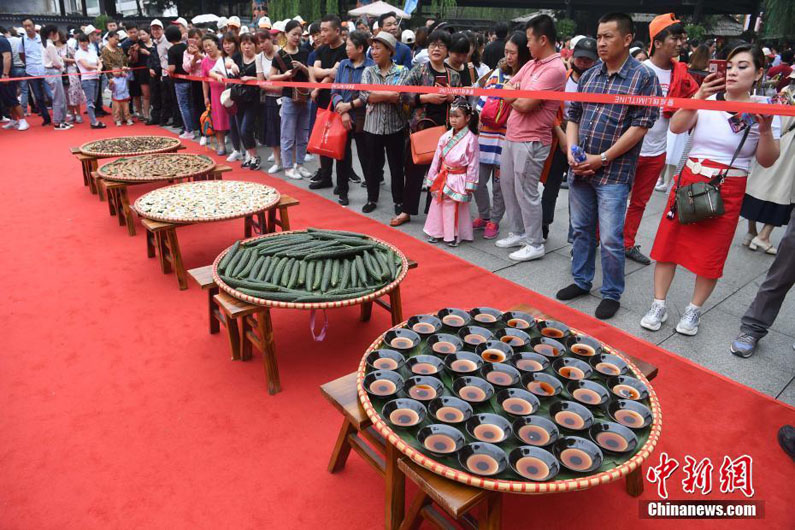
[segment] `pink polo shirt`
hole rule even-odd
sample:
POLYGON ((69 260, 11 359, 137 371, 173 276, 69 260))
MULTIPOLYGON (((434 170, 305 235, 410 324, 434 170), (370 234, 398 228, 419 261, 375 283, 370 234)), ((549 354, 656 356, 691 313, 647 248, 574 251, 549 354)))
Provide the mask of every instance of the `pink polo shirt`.
MULTIPOLYGON (((552 129, 558 111, 561 105, 560 101, 546 100, 530 112, 519 112, 513 108, 507 122, 506 140, 516 142, 524 142, 537 141, 545 145, 550 145, 552 141, 552 129)), ((525 64, 510 81, 517 89, 530 90, 563 91, 566 81, 566 69, 559 53, 556 53, 543 60, 532 60, 525 64)))

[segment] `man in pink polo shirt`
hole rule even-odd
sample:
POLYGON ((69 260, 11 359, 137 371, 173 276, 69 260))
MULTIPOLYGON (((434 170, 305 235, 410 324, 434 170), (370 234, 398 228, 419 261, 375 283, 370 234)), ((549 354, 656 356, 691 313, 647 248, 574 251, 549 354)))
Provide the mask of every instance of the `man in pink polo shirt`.
MULTIPOLYGON (((542 231, 542 203, 539 191, 539 180, 552 143, 552 127, 561 104, 557 101, 526 98, 504 98, 513 107, 507 122, 506 140, 502 151, 500 184, 510 223, 510 231, 508 236, 495 242, 498 248, 521 247, 508 256, 515 261, 527 261, 542 258, 545 253, 542 231)), ((555 47, 556 33, 554 22, 548 15, 540 15, 527 22, 526 29, 529 49, 533 59, 525 64, 506 86, 505 89, 563 91, 566 81, 566 68, 555 47)))

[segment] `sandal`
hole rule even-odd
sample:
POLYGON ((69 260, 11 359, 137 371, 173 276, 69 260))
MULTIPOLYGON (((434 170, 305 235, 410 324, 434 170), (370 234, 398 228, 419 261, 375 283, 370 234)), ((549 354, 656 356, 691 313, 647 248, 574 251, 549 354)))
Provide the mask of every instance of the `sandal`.
POLYGON ((399 226, 408 222, 411 220, 410 216, 401 214, 393 218, 390 222, 390 226, 395 227, 399 226))
POLYGON ((762 249, 765 254, 773 255, 777 255, 777 248, 771 243, 762 241, 758 237, 754 237, 749 244, 749 249, 754 251, 758 249, 762 249))
MULTIPOLYGON (((742 245, 748 248, 751 243, 751 242, 756 236, 755 234, 747 233, 746 233, 743 238, 742 245)), ((756 249, 751 249, 754 250, 756 249)))

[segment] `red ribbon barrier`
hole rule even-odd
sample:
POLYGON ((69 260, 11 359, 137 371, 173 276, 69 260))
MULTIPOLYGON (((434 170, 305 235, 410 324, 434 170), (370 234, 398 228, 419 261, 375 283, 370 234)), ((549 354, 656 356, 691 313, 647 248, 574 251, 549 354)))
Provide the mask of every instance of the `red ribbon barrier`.
POLYGON ((126 67, 125 69, 119 70, 109 70, 85 72, 79 72, 56 74, 49 74, 34 76, 29 76, 9 78, 0 78, 0 82, 26 81, 32 79, 40 79, 56 77, 78 76, 84 74, 89 75, 110 73, 114 73, 132 70, 148 69, 148 67, 126 67))

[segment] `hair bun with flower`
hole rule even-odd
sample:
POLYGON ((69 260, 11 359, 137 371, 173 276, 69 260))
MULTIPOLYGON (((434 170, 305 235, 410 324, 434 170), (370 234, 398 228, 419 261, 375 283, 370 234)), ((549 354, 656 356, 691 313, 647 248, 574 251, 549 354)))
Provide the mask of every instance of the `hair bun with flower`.
POLYGON ((451 109, 459 109, 468 114, 472 114, 473 110, 467 98, 463 96, 457 96, 451 104, 451 109))

